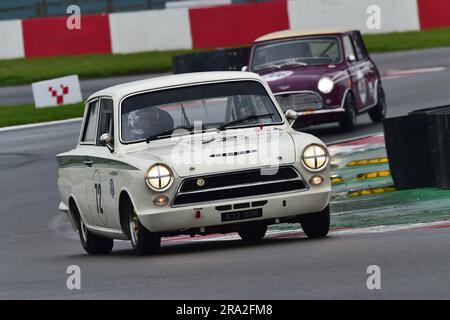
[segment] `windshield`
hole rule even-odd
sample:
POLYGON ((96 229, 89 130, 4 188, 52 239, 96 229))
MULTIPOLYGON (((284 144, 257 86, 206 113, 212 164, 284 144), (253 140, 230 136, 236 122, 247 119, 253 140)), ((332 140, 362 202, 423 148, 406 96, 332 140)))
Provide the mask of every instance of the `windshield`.
POLYGON ((252 58, 251 70, 256 71, 273 68, 279 68, 290 65, 309 65, 336 64, 341 62, 341 52, 338 39, 331 37, 321 37, 317 38, 294 39, 259 45, 255 47, 252 58))
POLYGON ((125 99, 121 106, 121 138, 124 143, 147 141, 163 137, 170 137, 173 130, 181 128, 191 131, 201 122, 202 130, 212 129, 217 130, 246 126, 253 126, 263 124, 282 124, 282 119, 266 90, 261 83, 254 81, 237 81, 231 82, 199 85, 162 90, 135 95, 125 99))

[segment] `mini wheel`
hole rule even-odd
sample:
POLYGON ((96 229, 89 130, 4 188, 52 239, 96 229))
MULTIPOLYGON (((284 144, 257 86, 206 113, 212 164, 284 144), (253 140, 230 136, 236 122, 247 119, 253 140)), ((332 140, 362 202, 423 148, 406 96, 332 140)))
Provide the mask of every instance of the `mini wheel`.
POLYGON ((354 96, 350 91, 345 98, 344 106, 345 112, 343 112, 343 116, 339 122, 341 128, 345 131, 352 131, 355 129, 357 120, 356 104, 354 96))
POLYGON ((372 108, 368 111, 370 118, 372 122, 376 123, 380 122, 385 119, 386 113, 386 99, 383 87, 380 84, 377 89, 377 97, 378 101, 376 106, 372 108))
POLYGON ((302 217, 303 219, 301 223, 302 228, 304 232, 308 238, 321 238, 325 237, 328 233, 330 228, 330 209, 328 205, 323 211, 316 213, 307 214, 302 217))

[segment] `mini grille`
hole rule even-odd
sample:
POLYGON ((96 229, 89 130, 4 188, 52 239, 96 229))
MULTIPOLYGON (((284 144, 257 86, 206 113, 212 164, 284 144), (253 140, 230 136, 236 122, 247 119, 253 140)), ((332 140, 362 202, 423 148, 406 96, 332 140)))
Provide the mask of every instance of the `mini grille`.
POLYGON ((311 92, 301 92, 297 93, 289 94, 285 95, 281 94, 276 95, 276 98, 281 108, 285 111, 291 109, 295 111, 300 111, 321 109, 323 106, 322 98, 317 93, 311 92))

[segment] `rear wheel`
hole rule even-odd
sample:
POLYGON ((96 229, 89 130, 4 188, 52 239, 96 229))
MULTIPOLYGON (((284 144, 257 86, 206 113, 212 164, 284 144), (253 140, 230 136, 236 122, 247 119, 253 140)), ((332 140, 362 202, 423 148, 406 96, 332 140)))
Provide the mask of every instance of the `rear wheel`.
POLYGON ((80 214, 76 206, 73 206, 72 209, 75 214, 76 214, 78 226, 78 231, 80 239, 82 246, 86 252, 92 255, 99 254, 106 254, 110 253, 113 247, 114 241, 113 239, 108 238, 96 235, 89 231, 80 214))
POLYGON ((133 248, 137 255, 141 256, 146 255, 153 254, 157 253, 160 248, 161 240, 161 235, 158 233, 151 232, 141 224, 137 215, 133 207, 130 205, 129 221, 129 225, 130 237, 133 248))
POLYGON ((261 240, 265 236, 267 229, 267 225, 265 224, 255 224, 257 225, 253 225, 245 227, 239 230, 238 233, 242 240, 247 241, 256 241, 261 240))
POLYGON ((345 111, 340 121, 339 122, 341 128, 345 131, 352 131, 355 129, 356 125, 356 121, 357 116, 356 109, 356 104, 354 96, 350 91, 346 96, 345 98, 344 107, 345 111))
POLYGON ((310 238, 323 238, 328 234, 330 226, 330 210, 328 205, 323 211, 316 213, 308 214, 303 216, 303 219, 301 223, 304 233, 310 238))
POLYGON ((384 90, 380 84, 377 89, 377 97, 378 101, 376 106, 370 109, 368 113, 372 121, 372 122, 376 123, 381 122, 384 118, 385 120, 386 112, 386 100, 384 90))

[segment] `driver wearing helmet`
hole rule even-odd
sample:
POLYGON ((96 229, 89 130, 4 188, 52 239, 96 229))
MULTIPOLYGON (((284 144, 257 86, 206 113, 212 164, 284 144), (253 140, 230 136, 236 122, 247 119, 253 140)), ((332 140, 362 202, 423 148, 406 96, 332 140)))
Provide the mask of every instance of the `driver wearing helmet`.
POLYGON ((161 132, 160 128, 160 114, 158 109, 154 107, 137 110, 130 112, 127 119, 129 132, 126 136, 128 141, 133 141, 142 140, 152 135, 157 134, 161 132))

